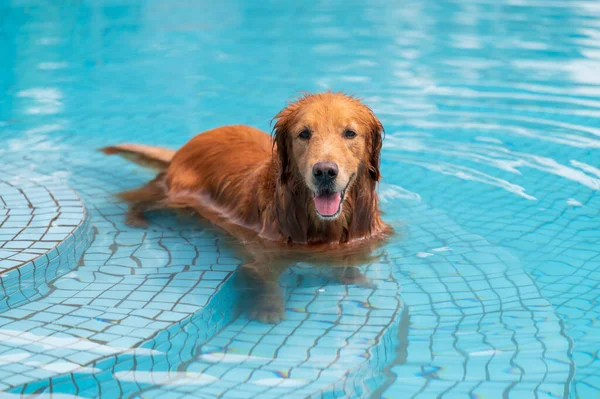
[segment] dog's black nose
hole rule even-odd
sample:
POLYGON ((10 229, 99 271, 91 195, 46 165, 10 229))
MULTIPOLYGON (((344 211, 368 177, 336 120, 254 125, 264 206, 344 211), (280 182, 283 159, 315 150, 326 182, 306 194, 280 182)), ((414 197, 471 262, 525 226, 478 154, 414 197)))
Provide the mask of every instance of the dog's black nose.
POLYGON ((338 173, 338 167, 336 163, 330 162, 317 162, 313 167, 313 175, 318 183, 323 184, 328 183, 332 181, 337 177, 338 173))

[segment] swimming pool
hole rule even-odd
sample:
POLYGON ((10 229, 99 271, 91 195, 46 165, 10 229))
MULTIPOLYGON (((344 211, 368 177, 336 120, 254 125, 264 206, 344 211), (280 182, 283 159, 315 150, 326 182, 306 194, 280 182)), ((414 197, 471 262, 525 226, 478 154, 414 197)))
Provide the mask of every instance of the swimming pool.
POLYGON ((536 397, 595 398, 600 396, 600 162, 600 8, 595 1, 493 0, 408 2, 376 1, 264 2, 180 0, 48 2, 10 0, 0 3, 0 289, 0 397, 115 398, 383 397, 388 398, 536 397), (379 190, 386 219, 399 233, 384 249, 382 261, 364 266, 377 288, 344 287, 329 282, 315 270, 303 264, 286 274, 287 319, 276 326, 248 321, 238 305, 243 301, 234 273, 239 264, 229 240, 207 224, 160 214, 146 231, 124 226, 124 206, 111 195, 146 182, 152 173, 95 151, 102 146, 127 141, 177 148, 196 133, 222 124, 245 123, 268 131, 270 119, 298 92, 339 89, 359 96, 374 109, 386 128, 382 163, 383 181, 379 190))

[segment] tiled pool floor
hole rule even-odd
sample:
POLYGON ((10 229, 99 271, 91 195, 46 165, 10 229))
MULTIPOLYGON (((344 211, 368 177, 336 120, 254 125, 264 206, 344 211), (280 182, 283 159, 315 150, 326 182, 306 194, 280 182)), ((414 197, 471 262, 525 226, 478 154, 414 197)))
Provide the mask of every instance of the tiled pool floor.
POLYGON ((46 2, 11 0, 0 3, 0 202, 0 397, 117 398, 383 397, 388 398, 596 398, 600 396, 600 88, 599 69, 600 7, 593 1, 314 1, 301 3, 182 0, 46 2), (243 306, 248 299, 235 271, 240 263, 229 239, 201 221, 164 214, 153 215, 149 229, 133 229, 124 225, 124 207, 112 194, 145 183, 153 174, 119 159, 104 157, 96 148, 125 141, 177 148, 198 132, 223 124, 246 123, 268 131, 270 119, 299 91, 343 90, 364 98, 386 126, 380 192, 385 218, 398 233, 383 249, 383 257, 363 269, 376 285, 370 288, 334 284, 321 271, 302 264, 285 274, 287 320, 273 326, 247 320, 243 306))

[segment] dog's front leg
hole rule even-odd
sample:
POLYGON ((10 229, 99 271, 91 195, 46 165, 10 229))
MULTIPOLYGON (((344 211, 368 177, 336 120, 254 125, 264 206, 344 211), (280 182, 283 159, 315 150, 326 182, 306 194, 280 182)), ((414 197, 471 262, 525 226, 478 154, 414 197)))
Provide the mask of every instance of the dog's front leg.
POLYGON ((281 264, 275 263, 254 261, 254 262, 243 265, 241 271, 245 282, 249 288, 250 297, 248 299, 248 318, 265 323, 276 324, 285 318, 285 307, 284 300, 279 283, 280 276, 287 267, 281 264))

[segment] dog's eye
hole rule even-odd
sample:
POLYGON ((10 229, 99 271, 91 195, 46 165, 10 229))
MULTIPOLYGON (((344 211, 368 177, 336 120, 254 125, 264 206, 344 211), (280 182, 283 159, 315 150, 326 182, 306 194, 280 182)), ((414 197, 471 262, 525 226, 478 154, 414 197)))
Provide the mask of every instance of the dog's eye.
POLYGON ((302 130, 298 136, 298 137, 302 139, 307 140, 311 138, 311 133, 309 129, 305 129, 303 130, 302 130))
POLYGON ((344 137, 349 139, 352 138, 356 137, 357 133, 351 130, 346 130, 344 133, 344 137))

